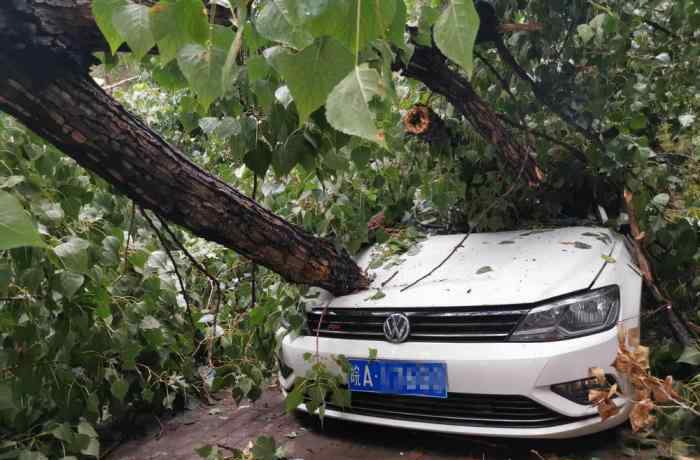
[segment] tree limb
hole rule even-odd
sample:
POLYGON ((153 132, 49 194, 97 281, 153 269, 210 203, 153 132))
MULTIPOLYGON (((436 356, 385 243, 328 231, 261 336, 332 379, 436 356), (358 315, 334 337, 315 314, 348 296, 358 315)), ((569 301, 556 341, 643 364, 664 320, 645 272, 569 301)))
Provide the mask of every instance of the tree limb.
POLYGON ((290 282, 318 286, 340 295, 366 288, 370 281, 348 254, 330 241, 316 237, 277 216, 196 165, 137 118, 128 112, 93 81, 86 70, 97 42, 105 43, 90 14, 90 0, 57 1, 12 1, 0 3, 0 41, 4 44, 0 51, 0 109, 14 116, 37 134, 53 144, 84 167, 99 175, 141 206, 152 210, 170 221, 190 229, 195 235, 217 242, 278 273, 290 282))
POLYGON ((396 67, 402 70, 405 76, 420 81, 433 91, 445 97, 470 123, 479 134, 489 143, 495 146, 515 174, 523 167, 523 175, 529 183, 534 186, 541 184, 545 177, 538 165, 529 146, 521 144, 510 135, 496 114, 486 102, 478 96, 469 82, 456 71, 450 68, 446 58, 437 48, 415 45, 415 50, 409 64, 397 63, 396 67))
POLYGON ((643 243, 645 235, 641 230, 637 219, 633 201, 634 196, 629 190, 625 189, 623 197, 626 211, 628 215, 633 247, 639 268, 642 274, 642 278, 654 297, 656 301, 665 306, 666 315, 674 335, 679 342, 685 346, 690 346, 695 345, 696 341, 673 308, 673 304, 669 297, 663 293, 655 281, 651 264, 645 250, 643 243))

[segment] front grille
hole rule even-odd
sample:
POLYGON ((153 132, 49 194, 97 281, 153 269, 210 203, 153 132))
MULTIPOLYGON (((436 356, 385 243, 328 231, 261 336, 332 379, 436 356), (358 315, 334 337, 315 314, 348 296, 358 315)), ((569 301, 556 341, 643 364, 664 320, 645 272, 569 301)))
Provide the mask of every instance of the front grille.
POLYGON ((449 393, 446 399, 352 392, 351 407, 342 408, 328 404, 328 408, 349 413, 387 418, 471 426, 491 426, 517 428, 532 428, 559 425, 578 420, 557 413, 524 396, 514 395, 488 395, 449 393))
POLYGON ((528 310, 521 307, 470 307, 468 308, 438 308, 405 310, 387 309, 326 309, 314 309, 307 314, 308 325, 311 334, 323 337, 384 340, 383 325, 385 319, 393 313, 401 312, 409 318, 412 331, 406 341, 439 342, 496 342, 505 340, 528 310))

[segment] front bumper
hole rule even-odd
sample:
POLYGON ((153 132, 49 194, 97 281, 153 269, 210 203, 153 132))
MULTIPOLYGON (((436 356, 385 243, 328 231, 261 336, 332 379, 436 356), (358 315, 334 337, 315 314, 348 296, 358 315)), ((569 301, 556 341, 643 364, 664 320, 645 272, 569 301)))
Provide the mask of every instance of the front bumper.
MULTIPOLYGON (((397 345, 382 341, 376 341, 286 336, 282 341, 281 358, 288 368, 286 377, 279 375, 280 383, 284 390, 291 389, 296 378, 304 376, 312 364, 303 359, 305 353, 315 354, 317 339, 319 354, 328 367, 337 371, 331 355, 344 355, 349 358, 368 358, 370 347, 377 350, 377 359, 416 361, 438 361, 447 363, 449 393, 485 395, 518 395, 526 397, 566 418, 564 423, 551 426, 532 427, 484 426, 431 422, 371 415, 327 409, 326 416, 352 421, 430 431, 476 435, 534 438, 565 438, 581 436, 610 428, 624 422, 631 408, 626 398, 618 398, 614 401, 622 408, 619 414, 602 422, 595 408, 575 403, 551 391, 550 385, 586 378, 590 367, 600 367, 608 374, 615 375, 624 392, 627 383, 619 377, 611 366, 617 352, 617 330, 613 329, 595 335, 551 343, 428 343, 408 342, 397 345)), ((298 409, 306 410, 303 404, 298 409)))

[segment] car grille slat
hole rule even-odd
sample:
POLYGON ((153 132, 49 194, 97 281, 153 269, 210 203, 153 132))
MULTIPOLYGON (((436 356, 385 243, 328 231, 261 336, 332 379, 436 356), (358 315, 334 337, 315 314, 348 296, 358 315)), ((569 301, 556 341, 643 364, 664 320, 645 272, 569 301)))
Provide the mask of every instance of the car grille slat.
POLYGON ((383 338, 383 322, 392 313, 402 313, 409 318, 411 325, 411 332, 406 341, 435 342, 496 342, 506 340, 529 309, 509 307, 488 307, 409 309, 349 309, 345 308, 315 309, 307 313, 307 324, 312 335, 317 334, 321 337, 344 338, 375 340, 383 338))
POLYGON ((364 415, 417 421, 474 426, 527 427, 542 427, 568 423, 577 420, 557 413, 524 396, 503 395, 486 395, 449 393, 447 399, 440 399, 370 393, 353 392, 351 406, 347 408, 338 407, 328 403, 329 409, 364 415))

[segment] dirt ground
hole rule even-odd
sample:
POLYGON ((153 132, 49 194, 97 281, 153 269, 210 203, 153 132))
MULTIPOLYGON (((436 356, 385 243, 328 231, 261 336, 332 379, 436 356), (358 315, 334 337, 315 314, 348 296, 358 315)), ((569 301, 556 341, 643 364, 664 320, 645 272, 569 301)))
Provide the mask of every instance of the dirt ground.
POLYGON ((519 441, 491 438, 477 438, 435 434, 344 422, 326 419, 323 428, 316 418, 303 414, 289 415, 285 413, 283 399, 279 391, 270 389, 255 403, 243 402, 239 408, 230 398, 225 398, 213 406, 202 406, 166 421, 141 437, 122 444, 109 455, 108 460, 180 460, 199 459, 193 450, 206 444, 217 445, 221 449, 242 448, 259 435, 273 436, 278 445, 284 445, 289 459, 318 460, 334 459, 439 460, 494 460, 498 459, 559 460, 585 460, 645 459, 644 452, 633 454, 618 450, 621 429, 586 437, 564 441, 519 441))

